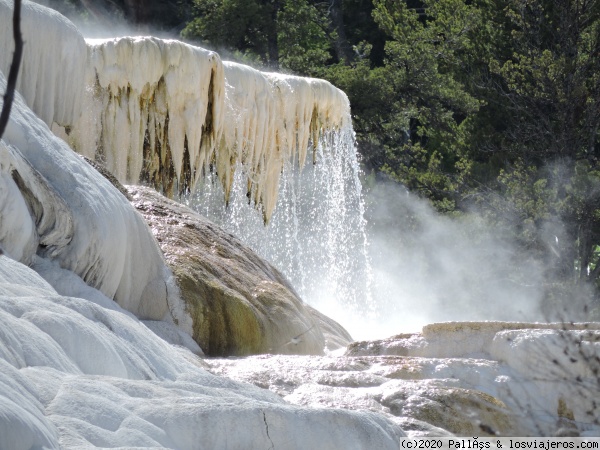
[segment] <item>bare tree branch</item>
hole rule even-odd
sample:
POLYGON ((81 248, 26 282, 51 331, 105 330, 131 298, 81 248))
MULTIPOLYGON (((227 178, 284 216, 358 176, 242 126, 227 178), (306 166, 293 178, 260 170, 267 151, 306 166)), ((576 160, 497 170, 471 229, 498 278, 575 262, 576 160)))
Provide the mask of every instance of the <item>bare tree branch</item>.
POLYGON ((20 27, 21 5, 21 0, 14 0, 13 23, 13 36, 15 44, 15 48, 7 80, 2 110, 0 114, 0 138, 1 138, 7 125, 13 101, 19 69, 22 57, 23 43, 20 27))

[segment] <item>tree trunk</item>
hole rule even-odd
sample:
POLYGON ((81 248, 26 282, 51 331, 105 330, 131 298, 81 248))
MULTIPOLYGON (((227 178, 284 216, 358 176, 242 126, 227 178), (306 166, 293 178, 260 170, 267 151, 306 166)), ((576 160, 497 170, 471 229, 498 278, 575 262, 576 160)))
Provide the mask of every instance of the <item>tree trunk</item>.
POLYGON ((20 25, 21 15, 21 0, 15 0, 13 4, 13 27, 14 51, 11 64, 6 81, 6 89, 4 95, 2 109, 0 113, 0 138, 1 138, 7 126, 16 89, 16 85, 23 53, 23 42, 20 25))

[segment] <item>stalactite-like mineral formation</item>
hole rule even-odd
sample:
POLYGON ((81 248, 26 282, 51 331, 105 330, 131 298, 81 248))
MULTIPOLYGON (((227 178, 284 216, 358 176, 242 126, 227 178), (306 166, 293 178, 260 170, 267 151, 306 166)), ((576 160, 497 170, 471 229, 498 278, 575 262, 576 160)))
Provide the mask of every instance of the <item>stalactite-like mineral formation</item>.
POLYGON ((87 40, 88 60, 83 113, 62 135, 75 150, 93 159, 101 159, 120 182, 127 183, 145 182, 169 195, 193 190, 198 180, 204 174, 216 171, 223 185, 227 203, 236 167, 240 162, 247 178, 249 195, 262 209, 266 222, 270 218, 277 201, 280 176, 286 159, 297 158, 301 167, 305 162, 308 149, 314 146, 323 131, 341 128, 350 124, 349 104, 346 95, 326 81, 271 73, 264 73, 243 65, 221 61, 216 53, 176 41, 147 37, 126 37, 107 40, 87 40))

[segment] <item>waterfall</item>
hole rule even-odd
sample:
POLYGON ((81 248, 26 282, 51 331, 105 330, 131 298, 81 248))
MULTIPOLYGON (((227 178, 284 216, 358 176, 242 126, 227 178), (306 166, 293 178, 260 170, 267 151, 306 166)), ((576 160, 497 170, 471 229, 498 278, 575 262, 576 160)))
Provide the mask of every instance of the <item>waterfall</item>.
MULTIPOLYGON (((223 187, 212 173, 199 184, 195 193, 185 199, 187 204, 235 235, 282 271, 305 301, 336 318, 341 314, 366 317, 375 314, 371 297, 371 270, 368 256, 361 183, 359 178, 360 170, 356 154, 354 134, 350 125, 341 129, 326 132, 318 140, 315 148, 310 144, 308 152, 314 154, 314 162, 301 168, 297 159, 286 160, 280 181, 278 201, 270 221, 265 225, 261 214, 247 196, 246 176, 241 165, 237 167, 228 206, 225 206, 223 187)), ((352 329, 352 324, 343 324, 352 329)))
POLYGON ((337 318, 350 313, 352 322, 374 315, 363 199, 348 97, 325 80, 262 72, 241 64, 222 62, 216 53, 176 41, 147 37, 126 37, 103 40, 87 40, 87 63, 81 116, 63 129, 52 128, 78 152, 102 162, 124 184, 146 183, 170 196, 175 196, 237 236, 283 272, 303 299, 323 312, 337 318))

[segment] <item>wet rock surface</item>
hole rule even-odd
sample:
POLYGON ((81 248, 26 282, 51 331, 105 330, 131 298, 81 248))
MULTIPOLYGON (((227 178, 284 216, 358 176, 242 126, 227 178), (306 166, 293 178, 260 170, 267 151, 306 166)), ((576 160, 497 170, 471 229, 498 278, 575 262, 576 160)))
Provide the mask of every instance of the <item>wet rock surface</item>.
POLYGON ((153 232, 175 277, 188 312, 193 318, 193 338, 207 355, 214 356, 245 355, 265 353, 300 354, 322 354, 325 347, 336 348, 347 345, 352 339, 339 324, 305 304, 296 294, 291 286, 279 272, 233 236, 185 206, 165 198, 150 188, 129 186, 127 190, 135 207, 143 215, 153 232))

